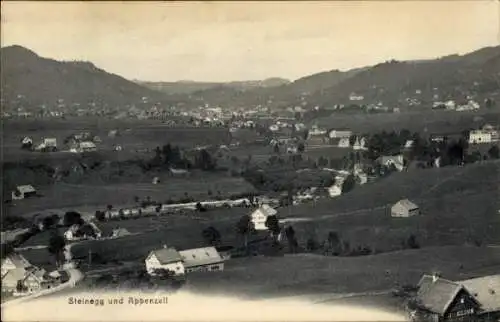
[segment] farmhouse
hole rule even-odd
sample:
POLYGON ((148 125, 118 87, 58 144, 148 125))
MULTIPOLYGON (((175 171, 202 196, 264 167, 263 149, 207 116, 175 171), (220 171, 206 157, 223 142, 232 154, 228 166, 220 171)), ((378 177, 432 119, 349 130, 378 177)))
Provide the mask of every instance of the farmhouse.
POLYGON ((94 142, 90 141, 79 142, 78 151, 81 152, 92 152, 97 151, 97 148, 94 142))
POLYGON ((391 208, 391 216, 394 217, 410 217, 419 214, 419 210, 418 206, 409 200, 407 199, 403 199, 394 204, 391 208))
POLYGON ((474 130, 469 132, 469 143, 472 144, 491 143, 492 141, 492 131, 484 130, 474 130))
POLYGON ((126 228, 117 228, 112 231, 112 235, 111 236, 115 238, 126 236, 131 234, 130 233, 126 228))
POLYGON ((200 248, 184 250, 179 252, 182 258, 186 273, 197 271, 222 271, 224 267, 224 260, 214 247, 203 247, 205 248, 200 248))
POLYGON ((463 285, 435 276, 424 275, 418 285, 418 290, 415 299, 415 309, 414 314, 421 319, 433 321, 470 321, 476 314, 480 308, 480 304, 468 290, 463 285))
POLYGON ((265 224, 267 219, 267 217, 272 216, 277 214, 277 211, 268 205, 267 204, 263 204, 263 205, 254 211, 251 215, 251 220, 254 225, 255 230, 267 230, 267 228, 265 224))
POLYGON ((456 282, 464 286, 467 291, 474 296, 481 306, 478 315, 488 322, 488 320, 493 321, 500 318, 500 274, 487 276, 456 282))
POLYGON ((145 261, 146 268, 147 272, 151 275, 155 275, 155 270, 161 269, 168 270, 172 272, 176 275, 182 275, 186 272, 182 261, 182 257, 176 249, 165 246, 163 248, 150 252, 145 261))
POLYGON ((353 145, 353 149, 356 150, 367 150, 366 145, 366 139, 363 137, 361 137, 361 138, 357 136, 355 141, 353 145))
POLYGON ((21 141, 22 147, 31 147, 33 143, 33 142, 32 138, 28 137, 24 137, 21 141))
POLYGON ((336 139, 343 138, 348 138, 352 135, 352 131, 348 130, 338 130, 332 129, 334 130, 330 130, 328 133, 329 138, 333 139, 338 138, 336 139))
POLYGON ((27 273, 22 281, 22 285, 27 292, 31 293, 36 292, 42 289, 50 288, 51 282, 48 278, 47 272, 43 269, 37 268, 33 267, 35 268, 29 269, 27 273))
POLYGON ((20 185, 22 186, 17 186, 15 190, 13 191, 12 192, 12 199, 15 200, 19 200, 31 197, 36 195, 36 191, 34 187, 30 185, 20 185))
POLYGON ((329 196, 333 198, 341 195, 342 194, 342 190, 340 185, 335 184, 331 186, 328 189, 329 196))

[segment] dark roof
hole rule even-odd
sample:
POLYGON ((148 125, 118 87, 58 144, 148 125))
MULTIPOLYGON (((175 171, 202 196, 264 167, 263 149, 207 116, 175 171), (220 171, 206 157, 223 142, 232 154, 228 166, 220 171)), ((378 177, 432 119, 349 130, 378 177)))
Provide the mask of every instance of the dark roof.
POLYGON ((419 288, 417 295, 417 301, 419 305, 428 311, 442 315, 444 314, 452 302, 456 297, 460 291, 464 289, 462 285, 442 278, 438 278, 434 280, 433 276, 424 275, 418 284, 419 288))
POLYGON ((175 262, 182 261, 182 258, 178 251, 173 248, 163 248, 156 250, 152 251, 152 254, 155 255, 158 260, 161 264, 167 264, 175 262))

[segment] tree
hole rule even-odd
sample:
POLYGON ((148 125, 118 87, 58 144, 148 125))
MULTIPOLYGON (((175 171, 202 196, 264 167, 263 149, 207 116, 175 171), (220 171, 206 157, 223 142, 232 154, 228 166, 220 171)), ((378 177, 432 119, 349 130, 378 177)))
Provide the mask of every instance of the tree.
POLYGON ((313 252, 319 249, 320 246, 315 237, 311 236, 312 237, 309 237, 306 243, 306 247, 308 251, 313 252))
POLYGON ((330 232, 329 232, 327 240, 329 251, 333 253, 335 255, 339 255, 341 250, 341 241, 337 232, 332 231, 330 232))
POLYGON ((205 150, 204 150, 199 151, 199 152, 195 158, 195 163, 196 167, 203 170, 208 171, 215 169, 216 163, 215 161, 209 153, 205 150))
POLYGON ((305 147, 304 143, 300 142, 297 147, 297 151, 300 153, 303 153, 305 151, 305 147))
POLYGON ((296 239, 295 232, 292 226, 288 226, 285 230, 285 235, 287 239, 290 251, 293 253, 297 250, 298 243, 297 243, 296 239))
POLYGON ((500 157, 500 150, 498 146, 497 145, 493 145, 488 151, 488 155, 490 159, 499 159, 500 157))
POLYGON ((42 221, 44 229, 48 229, 58 224, 60 218, 57 214, 53 214, 44 218, 43 219, 42 221))
POLYGON ((108 211, 111 211, 113 208, 113 206, 108 204, 106 208, 107 208, 108 211))
POLYGON ((205 212, 207 209, 199 202, 197 202, 196 205, 196 210, 200 212, 205 212))
POLYGON ((102 211, 96 210, 94 218, 95 216, 96 220, 100 221, 104 221, 105 219, 105 213, 102 211))
POLYGON ((280 149, 278 144, 274 144, 273 151, 274 149, 274 153, 278 154, 280 153, 280 149))
POLYGON ((65 226, 70 226, 76 224, 76 225, 80 225, 84 222, 79 213, 74 211, 70 211, 65 213, 63 221, 65 226))
POLYGON ((219 244, 221 240, 221 235, 220 233, 215 227, 211 226, 202 231, 202 236, 207 243, 213 246, 219 244))
POLYGON ((134 196, 134 201, 135 203, 139 203, 140 199, 138 196, 134 196))
POLYGON ((243 215, 239 220, 236 225, 236 227, 237 233, 244 237, 244 245, 246 249, 248 245, 248 234, 254 230, 254 225, 249 215, 243 215))
POLYGON ((62 258, 63 258, 63 254, 65 246, 65 241, 64 237, 58 234, 57 231, 54 231, 51 236, 49 240, 49 244, 47 249, 50 254, 54 256, 56 263, 57 267, 59 264, 62 258))
POLYGON ((412 249, 416 249, 420 248, 420 246, 417 241, 416 236, 413 234, 411 234, 408 238, 406 243, 409 248, 412 249))
POLYGON ((281 228, 279 224, 279 221, 276 215, 271 215, 273 216, 269 216, 266 218, 265 225, 272 234, 275 239, 279 234, 281 230, 281 228))
POLYGON ((355 185, 355 178, 353 175, 349 175, 344 181, 342 184, 342 194, 346 193, 354 189, 355 185))

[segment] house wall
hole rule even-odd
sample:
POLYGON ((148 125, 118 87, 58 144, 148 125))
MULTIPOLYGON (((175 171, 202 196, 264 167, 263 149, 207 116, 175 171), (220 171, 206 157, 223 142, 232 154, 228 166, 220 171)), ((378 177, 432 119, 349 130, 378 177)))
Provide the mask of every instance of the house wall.
POLYGON ((208 265, 204 265, 188 267, 186 269, 186 273, 200 271, 223 271, 224 267, 224 263, 222 262, 218 263, 208 265))
POLYGON ((23 283, 26 288, 27 288, 28 292, 34 292, 39 291, 42 287, 40 282, 35 276, 31 275, 29 275, 24 281, 23 283))
POLYGON ((479 306, 466 291, 462 290, 458 294, 455 299, 450 305, 447 311, 444 315, 446 321, 472 321, 476 314, 479 308, 479 306))
POLYGON ((164 269, 169 270, 175 272, 175 275, 181 275, 185 274, 185 269, 183 264, 182 261, 175 262, 166 264, 161 264, 154 254, 146 259, 146 269, 149 274, 154 274, 154 270, 159 269, 164 269))
POLYGON ((265 224, 267 217, 260 209, 259 209, 252 213, 252 221, 256 230, 267 230, 267 228, 265 224))

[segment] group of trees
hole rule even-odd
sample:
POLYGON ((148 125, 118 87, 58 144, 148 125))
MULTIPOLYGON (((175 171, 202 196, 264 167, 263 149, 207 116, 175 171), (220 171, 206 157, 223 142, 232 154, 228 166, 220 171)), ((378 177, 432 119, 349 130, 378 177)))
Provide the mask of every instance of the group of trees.
POLYGON ((485 155, 481 155, 480 151, 469 152, 469 146, 467 140, 467 131, 463 131, 460 136, 452 139, 445 135, 439 140, 426 139, 421 137, 419 133, 411 133, 407 130, 402 130, 399 132, 387 132, 383 131, 370 136, 367 142, 367 150, 362 156, 368 159, 374 160, 383 155, 392 155, 404 153, 406 158, 411 161, 413 160, 418 161, 421 166, 426 167, 433 167, 435 160, 439 158, 440 162, 440 166, 457 165, 464 163, 470 163, 485 159, 498 159, 500 155, 498 146, 492 146, 485 155), (412 145, 405 151, 403 148, 408 139, 412 141, 412 145))
POLYGON ((160 148, 161 147, 156 147, 155 152, 155 156, 147 163, 142 166, 147 170, 154 168, 171 168, 169 167, 186 169, 195 168, 210 172, 216 168, 216 159, 205 149, 195 151, 191 153, 187 153, 183 151, 177 146, 173 146, 169 143, 160 148))

